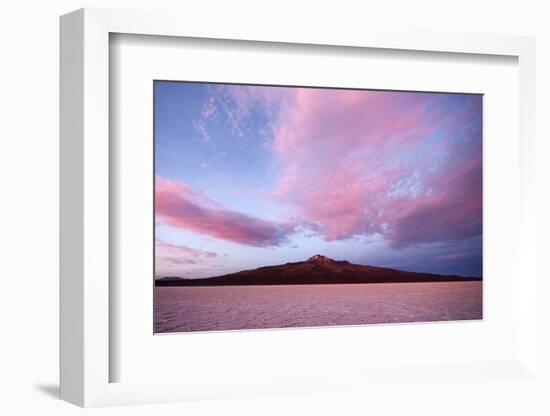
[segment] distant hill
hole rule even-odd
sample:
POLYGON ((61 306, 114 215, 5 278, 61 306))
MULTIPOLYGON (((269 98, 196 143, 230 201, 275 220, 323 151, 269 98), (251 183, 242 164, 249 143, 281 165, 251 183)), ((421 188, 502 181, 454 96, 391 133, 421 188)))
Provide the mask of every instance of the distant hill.
POLYGON ((482 278, 472 277, 463 277, 455 275, 443 275, 411 272, 387 268, 353 264, 347 261, 337 261, 321 255, 315 255, 305 261, 272 266, 267 266, 209 278, 193 279, 185 279, 177 277, 167 277, 156 279, 155 286, 217 286, 240 285, 288 285, 311 284, 347 284, 370 283, 391 283, 453 281, 480 281, 482 278))

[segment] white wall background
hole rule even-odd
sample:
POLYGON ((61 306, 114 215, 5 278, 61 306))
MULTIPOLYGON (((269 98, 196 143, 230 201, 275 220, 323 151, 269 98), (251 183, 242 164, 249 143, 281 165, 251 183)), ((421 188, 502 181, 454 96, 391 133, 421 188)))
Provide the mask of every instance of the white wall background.
MULTIPOLYGON (((57 400, 58 336, 58 109, 58 16, 81 7, 103 7, 174 10, 196 14, 208 25, 208 16, 214 13, 226 16, 244 15, 274 19, 284 24, 300 23, 307 30, 308 20, 326 21, 327 31, 338 30, 339 25, 367 25, 373 21, 390 25, 448 30, 536 35, 538 39, 538 80, 539 178, 545 175, 546 181, 539 181, 541 196, 540 213, 549 212, 550 129, 546 123, 550 114, 550 13, 545 0, 471 0, 449 1, 433 0, 339 1, 248 1, 90 0, 86 1, 52 0, 3 1, 0 11, 0 132, 0 181, 2 198, 0 204, 0 275, 3 284, 0 288, 0 412, 9 415, 42 413, 64 415, 80 413, 81 409, 57 400)), ((476 414, 527 415, 550 414, 544 392, 521 386, 499 383, 482 387, 466 385, 419 387, 395 396, 391 392, 373 397, 366 392, 362 398, 340 393, 334 395, 266 398, 91 410, 100 415, 149 414, 231 415, 328 414, 438 414, 455 415, 476 414)), ((538 237, 548 253, 548 221, 541 214, 538 237)), ((539 287, 541 301, 550 296, 550 285, 544 281, 539 287)), ((548 323, 549 306, 541 302, 540 310, 548 323)), ((549 335, 541 332, 546 352, 550 351, 549 335)), ((545 275, 550 279, 549 268, 540 259, 545 275)))

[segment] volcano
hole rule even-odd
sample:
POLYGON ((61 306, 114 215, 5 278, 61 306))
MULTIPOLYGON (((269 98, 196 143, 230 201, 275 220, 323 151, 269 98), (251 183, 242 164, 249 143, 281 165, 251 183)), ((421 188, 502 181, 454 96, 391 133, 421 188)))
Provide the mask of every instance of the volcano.
POLYGON ((155 281, 155 286, 227 286, 250 285, 295 285, 318 284, 351 284, 384 283, 435 282, 464 281, 481 281, 479 277, 465 277, 454 275, 442 275, 427 273, 412 272, 388 268, 354 264, 344 260, 334 260, 328 257, 317 254, 304 261, 271 266, 267 266, 215 277, 195 279, 185 279, 177 277, 164 277, 155 281))

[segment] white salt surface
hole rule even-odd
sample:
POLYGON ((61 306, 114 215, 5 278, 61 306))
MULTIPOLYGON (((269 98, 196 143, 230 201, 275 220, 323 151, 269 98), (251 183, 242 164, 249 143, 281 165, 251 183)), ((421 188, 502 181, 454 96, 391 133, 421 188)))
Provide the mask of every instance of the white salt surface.
POLYGON ((155 287, 155 332, 178 332, 322 326, 457 320, 473 320, 482 318, 482 281, 460 282, 314 285, 247 286, 192 287, 155 287))

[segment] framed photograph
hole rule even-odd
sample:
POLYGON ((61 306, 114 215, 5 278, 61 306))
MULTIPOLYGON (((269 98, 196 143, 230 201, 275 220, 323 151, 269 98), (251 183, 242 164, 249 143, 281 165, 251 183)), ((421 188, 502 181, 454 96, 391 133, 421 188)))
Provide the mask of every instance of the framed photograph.
POLYGON ((482 94, 395 91, 232 84, 154 80, 155 211, 155 333, 234 330, 482 319, 482 94))
POLYGON ((61 17, 61 397, 83 407, 231 397, 382 389, 389 384, 397 389, 420 383, 536 382, 536 230, 532 182, 534 177, 535 53, 533 38, 501 35, 369 31, 327 35, 321 27, 307 32, 251 22, 236 34, 230 24, 204 25, 188 17, 158 13, 86 9, 61 17))

